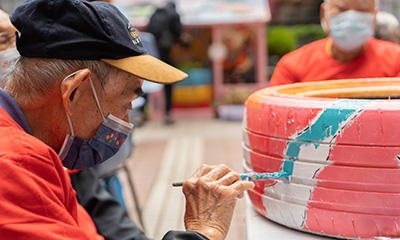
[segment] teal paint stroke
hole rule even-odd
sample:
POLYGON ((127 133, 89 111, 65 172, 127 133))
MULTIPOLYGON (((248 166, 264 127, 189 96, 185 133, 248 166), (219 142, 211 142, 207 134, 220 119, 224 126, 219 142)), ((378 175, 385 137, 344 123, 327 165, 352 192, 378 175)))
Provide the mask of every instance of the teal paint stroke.
POLYGON ((342 99, 329 104, 327 106, 310 124, 310 125, 298 134, 295 139, 288 142, 285 155, 289 157, 289 160, 284 160, 282 170, 290 175, 293 175, 294 162, 299 159, 299 154, 302 146, 313 144, 317 150, 319 143, 331 143, 335 140, 337 136, 351 120, 359 115, 370 105, 376 101, 374 100, 358 100, 342 99))
POLYGON ((258 181, 271 179, 286 178, 290 175, 289 174, 281 171, 282 172, 266 173, 259 173, 255 172, 240 174, 242 180, 254 181, 258 181))

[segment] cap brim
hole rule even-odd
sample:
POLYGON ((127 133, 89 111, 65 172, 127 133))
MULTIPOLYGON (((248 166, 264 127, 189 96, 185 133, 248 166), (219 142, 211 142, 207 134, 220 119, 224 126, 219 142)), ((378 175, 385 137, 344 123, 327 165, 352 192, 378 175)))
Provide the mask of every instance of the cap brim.
POLYGON ((181 81, 188 77, 188 75, 180 70, 150 55, 138 55, 140 56, 129 57, 121 59, 102 59, 100 60, 115 67, 130 73, 140 78, 153 82, 165 84, 174 83, 181 81))

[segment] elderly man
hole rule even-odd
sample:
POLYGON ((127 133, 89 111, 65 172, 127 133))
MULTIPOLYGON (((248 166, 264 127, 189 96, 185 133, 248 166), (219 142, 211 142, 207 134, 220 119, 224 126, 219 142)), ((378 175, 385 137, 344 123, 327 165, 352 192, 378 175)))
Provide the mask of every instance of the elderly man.
POLYGON ((375 17, 377 9, 375 0, 325 0, 321 7, 321 23, 329 37, 313 42, 286 55, 281 59, 276 68, 270 82, 270 86, 300 82, 316 81, 338 79, 364 78, 377 77, 395 77, 400 76, 400 46, 394 43, 378 40, 373 38, 376 22, 375 17))
MULTIPOLYGON (((102 2, 91 3, 79 0, 27 0, 11 14, 10 19, 19 32, 17 38, 17 48, 21 56, 10 71, 4 89, 0 89, 0 132, 3 136, 0 141, 0 171, 2 183, 0 189, 0 237, 6 239, 103 239, 97 232, 88 214, 78 203, 64 167, 71 169, 87 168, 104 161, 116 153, 132 128, 128 115, 132 100, 141 94, 142 79, 162 83, 173 83, 185 78, 186 74, 148 55, 143 46, 134 28, 118 9, 110 4, 102 2)), ((244 191, 254 187, 253 183, 241 180, 239 175, 225 166, 212 167, 204 165, 199 168, 190 179, 184 183, 183 188, 186 199, 185 226, 187 231, 169 231, 163 239, 225 239, 237 199, 244 191)))

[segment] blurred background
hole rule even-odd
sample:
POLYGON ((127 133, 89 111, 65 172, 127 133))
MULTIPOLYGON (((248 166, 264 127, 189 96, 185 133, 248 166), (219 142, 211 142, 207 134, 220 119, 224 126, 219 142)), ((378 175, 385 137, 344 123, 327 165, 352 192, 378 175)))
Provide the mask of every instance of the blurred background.
MULTIPOLYGON (((308 43, 326 36, 320 25, 319 14, 319 8, 323 0, 177 0, 114 0, 112 1, 132 22, 134 27, 141 32, 146 32, 149 20, 156 9, 164 6, 168 2, 173 2, 176 6, 176 11, 180 16, 182 27, 179 38, 173 44, 169 55, 171 63, 175 66, 189 74, 188 79, 173 86, 171 95, 171 114, 178 118, 180 113, 195 109, 211 116, 229 120, 241 120, 242 106, 247 97, 256 90, 268 86, 268 81, 274 70, 275 65, 283 55, 308 43)), ((149 85, 144 104, 141 109, 145 115, 143 119, 138 119, 138 123, 143 120, 162 118, 165 114, 165 100, 163 86, 149 85)), ((400 1, 394 0, 379 0, 379 9, 392 13, 398 18, 400 17, 400 1)), ((23 0, 0 0, 0 7, 9 14, 23 0)), ((159 56, 155 43, 147 35, 143 37, 147 43, 146 46, 153 55, 159 56)))
MULTIPOLYGON (((126 165, 118 170, 116 174, 122 183, 121 192, 130 215, 145 230, 147 235, 158 240, 169 229, 183 229, 184 199, 181 189, 171 187, 171 182, 186 180, 202 163, 213 164, 226 164, 238 172, 242 172, 242 120, 245 101, 250 94, 259 89, 266 87, 277 63, 282 56, 308 43, 326 36, 320 25, 319 10, 322 0, 175 0, 174 4, 181 23, 179 35, 173 42, 168 52, 168 62, 190 75, 187 79, 173 86, 168 94, 164 86, 145 82, 143 89, 146 94, 134 103, 134 109, 131 115, 131 121, 136 125, 129 148, 128 156, 115 156, 126 165)), ((131 20, 132 24, 137 30, 150 54, 161 58, 163 54, 154 35, 148 32, 149 22, 154 12, 172 0, 113 0, 112 2, 131 20)), ((245 201, 239 201, 227 240, 246 240, 245 210, 245 201)), ((380 9, 391 13, 400 18, 400 0, 380 0, 379 5, 380 9)), ((0 7, 10 14, 22 0, 1 0, 0 7)))

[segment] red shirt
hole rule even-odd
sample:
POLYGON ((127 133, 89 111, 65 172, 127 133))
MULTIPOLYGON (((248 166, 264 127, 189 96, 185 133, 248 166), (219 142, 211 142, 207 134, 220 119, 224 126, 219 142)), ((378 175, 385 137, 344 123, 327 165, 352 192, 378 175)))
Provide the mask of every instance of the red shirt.
POLYGON ((26 132, 4 109, 0 107, 0 235, 1 239, 25 240, 30 239, 74 239, 78 240, 89 239, 104 239, 97 232, 93 222, 88 214, 78 203, 68 175, 65 171, 56 152, 43 142, 26 132))
POLYGON ((343 79, 364 78, 387 77, 396 77, 400 76, 400 45, 390 42, 370 38, 367 46, 364 52, 354 60, 348 63, 340 63, 327 54, 326 49, 326 45, 329 38, 325 38, 311 43, 302 47, 283 56, 277 65, 270 82, 270 86, 301 82, 320 81, 324 80, 343 79))

